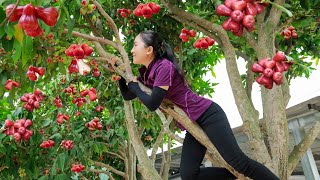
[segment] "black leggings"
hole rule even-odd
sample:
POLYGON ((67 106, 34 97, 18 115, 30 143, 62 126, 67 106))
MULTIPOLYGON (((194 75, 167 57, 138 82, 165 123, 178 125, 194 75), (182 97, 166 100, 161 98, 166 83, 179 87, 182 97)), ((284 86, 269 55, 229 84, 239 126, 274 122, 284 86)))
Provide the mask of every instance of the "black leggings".
MULTIPOLYGON (((279 178, 263 165, 247 157, 239 147, 237 143, 227 118, 224 112, 219 105, 213 102, 211 106, 200 116, 197 122, 207 135, 226 162, 239 172, 254 180, 279 180, 279 178)), ((201 144, 188 132, 187 133, 183 144, 180 167, 180 172, 182 180, 221 180, 236 179, 236 177, 225 168, 210 167, 200 168, 200 166, 206 152, 206 148, 201 144)))

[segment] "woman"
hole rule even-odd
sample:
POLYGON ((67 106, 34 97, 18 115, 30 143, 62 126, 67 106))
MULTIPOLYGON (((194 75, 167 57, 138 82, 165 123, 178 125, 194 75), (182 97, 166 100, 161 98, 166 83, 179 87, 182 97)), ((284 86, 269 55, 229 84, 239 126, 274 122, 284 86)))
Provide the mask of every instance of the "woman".
MULTIPOLYGON (((138 97, 147 108, 152 111, 156 110, 160 105, 163 99, 168 99, 183 110, 191 120, 199 124, 215 146, 226 162, 239 172, 253 179, 262 180, 279 180, 271 171, 261 164, 247 157, 241 150, 238 145, 234 136, 227 118, 220 106, 210 100, 197 95, 191 90, 185 82, 183 74, 176 61, 172 50, 169 45, 162 40, 157 33, 150 31, 143 31, 135 38, 134 45, 131 51, 133 56, 133 63, 144 65, 139 70, 140 76, 127 84, 123 78, 119 81, 119 85, 122 95, 125 100, 131 100, 138 97), (153 90, 150 96, 140 89, 137 80, 153 90)), ((213 180, 217 179, 222 180, 237 178, 225 168, 208 167, 199 169, 207 149, 201 144, 188 132, 187 133, 183 144, 180 167, 180 172, 182 180, 193 180, 197 179, 202 180, 213 180)))

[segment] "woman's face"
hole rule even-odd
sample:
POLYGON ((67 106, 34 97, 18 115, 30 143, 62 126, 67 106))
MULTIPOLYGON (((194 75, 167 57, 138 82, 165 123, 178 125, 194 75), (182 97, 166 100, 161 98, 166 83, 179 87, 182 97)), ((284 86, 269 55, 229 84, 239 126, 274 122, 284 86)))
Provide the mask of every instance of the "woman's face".
POLYGON ((141 34, 137 35, 134 41, 134 45, 131 51, 133 58, 133 63, 136 64, 141 64, 145 65, 149 62, 152 57, 153 53, 152 48, 151 46, 147 47, 146 46, 141 37, 140 35, 141 34))

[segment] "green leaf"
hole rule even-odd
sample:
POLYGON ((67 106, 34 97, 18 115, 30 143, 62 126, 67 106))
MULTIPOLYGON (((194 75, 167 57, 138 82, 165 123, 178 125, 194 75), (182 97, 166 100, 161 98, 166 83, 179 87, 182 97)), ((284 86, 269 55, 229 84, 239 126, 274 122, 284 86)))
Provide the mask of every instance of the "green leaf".
POLYGON ((46 176, 42 176, 37 180, 47 180, 49 178, 46 176))
POLYGON ((20 59, 21 55, 21 48, 22 50, 20 43, 16 40, 14 40, 14 45, 13 46, 15 50, 15 52, 13 57, 13 61, 16 65, 17 60, 20 59))
POLYGON ((52 135, 52 137, 51 135, 49 139, 54 139, 58 141, 59 141, 63 138, 62 137, 60 133, 56 133, 52 135))
POLYGON ((101 173, 99 175, 100 180, 109 180, 109 176, 105 175, 107 174, 101 173))
POLYGON ((48 126, 52 121, 52 120, 48 118, 43 121, 41 126, 42 128, 48 126))
POLYGON ((13 39, 7 40, 5 36, 4 37, 3 36, 1 40, 2 42, 2 46, 5 50, 5 51, 9 52, 10 51, 13 49, 13 45, 14 41, 13 39))
POLYGON ((23 46, 23 40, 24 34, 21 27, 17 24, 15 26, 14 24, 14 29, 15 29, 14 33, 14 37, 17 39, 21 46, 22 44, 23 46))
POLYGON ((6 147, 1 144, 0 145, 0 154, 6 154, 6 147))
POLYGON ((56 161, 55 161, 52 166, 50 174, 52 176, 56 175, 56 161))
POLYGON ((55 180, 65 180, 70 178, 65 174, 61 174, 57 175, 54 179, 55 180))
POLYGON ((22 66, 25 66, 27 64, 28 60, 31 60, 32 59, 33 47, 33 39, 31 37, 27 36, 25 36, 24 41, 24 45, 22 51, 22 66))
POLYGON ((64 153, 62 153, 58 155, 57 158, 58 167, 63 171, 64 171, 64 166, 66 158, 66 154, 64 153))
POLYGON ((270 1, 264 1, 269 3, 272 4, 278 8, 282 11, 286 13, 289 17, 292 17, 293 16, 292 12, 287 9, 286 8, 275 3, 270 1))

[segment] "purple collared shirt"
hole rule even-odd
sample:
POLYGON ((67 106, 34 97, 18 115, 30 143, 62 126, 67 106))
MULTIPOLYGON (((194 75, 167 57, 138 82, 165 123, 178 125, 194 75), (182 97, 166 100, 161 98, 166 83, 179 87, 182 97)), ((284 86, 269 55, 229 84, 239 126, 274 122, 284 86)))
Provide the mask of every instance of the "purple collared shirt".
MULTIPOLYGON (((138 80, 151 89, 156 86, 169 86, 166 96, 164 98, 169 100, 183 110, 188 116, 192 121, 196 121, 209 107, 212 103, 212 101, 198 95, 192 91, 189 87, 184 81, 182 77, 177 71, 173 63, 166 59, 158 59, 152 61, 147 68, 144 66, 139 69, 140 77, 139 75, 138 80)), ((181 130, 186 130, 182 126, 178 124, 181 130)))

